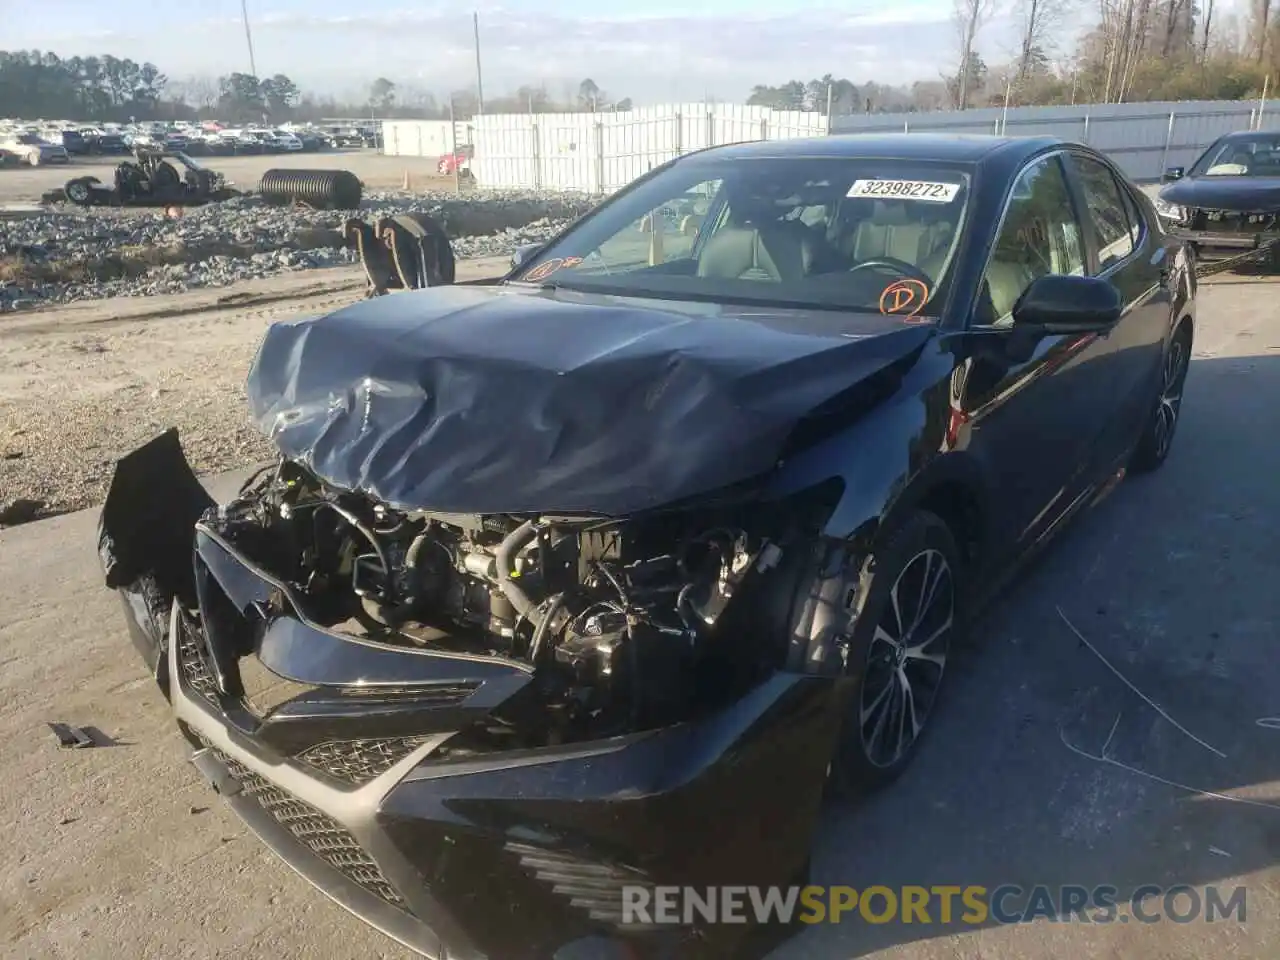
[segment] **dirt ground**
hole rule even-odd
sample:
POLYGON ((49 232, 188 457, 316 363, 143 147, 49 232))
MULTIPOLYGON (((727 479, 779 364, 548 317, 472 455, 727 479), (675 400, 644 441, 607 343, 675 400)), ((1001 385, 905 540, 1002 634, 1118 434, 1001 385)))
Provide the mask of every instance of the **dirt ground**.
MULTIPOLYGON (((309 169, 349 169, 372 189, 402 188, 405 172, 409 172, 411 189, 451 190, 455 186, 453 177, 440 177, 436 172, 437 158, 388 157, 373 149, 278 155, 230 157, 195 157, 198 163, 224 174, 240 190, 256 189, 263 173, 272 168, 309 169)), ((0 169, 0 203, 36 203, 44 193, 60 187, 73 177, 89 175, 103 177, 121 158, 81 158, 68 165, 55 165, 32 168, 24 166, 0 169)))
MULTIPOLYGON (((831 960, 872 956, 905 960, 1056 960, 1065 956, 1133 960, 1266 960, 1280 955, 1280 671, 1274 643, 1280 616, 1280 448, 1268 427, 1280 403, 1280 323, 1275 282, 1225 275, 1202 288, 1197 339, 1181 425, 1171 458, 1156 476, 1127 479, 1108 500, 1082 518, 981 624, 974 649, 957 656, 935 728, 906 776, 891 789, 857 805, 833 806, 823 816, 814 851, 814 882, 866 888, 869 884, 1112 884, 1126 892, 1143 883, 1247 888, 1247 921, 1085 924, 1047 921, 1011 926, 842 922, 809 929, 776 951, 773 960, 831 960)), ((133 655, 115 598, 103 588, 94 553, 96 512, 86 511, 0 532, 0 903, 0 956, 30 960, 407 959, 407 953, 353 919, 289 871, 241 826, 186 763, 166 704, 133 655), (44 724, 55 720, 97 727, 115 742, 108 748, 62 752, 44 724)), ((326 307, 357 291, 305 288, 308 275, 293 302, 183 302, 187 315, 122 316, 118 304, 34 315, 0 333, 5 418, 18 406, 40 416, 43 431, 82 417, 68 444, 87 443, 104 424, 119 446, 202 406, 237 408, 242 361, 269 317, 326 307)), ((224 476, 213 492, 227 496, 237 478, 224 476)), ((220 432, 233 417, 203 427, 220 432)))
MULTIPOLYGON (((246 419, 243 379, 265 327, 282 317, 333 310, 364 295, 364 279, 357 268, 335 268, 276 277, 220 289, 131 300, 90 301, 55 310, 5 315, 0 321, 0 510, 19 499, 34 502, 22 508, 29 516, 62 513, 101 501, 117 458, 171 425, 178 426, 186 449, 200 472, 214 472, 240 466, 270 453, 264 441, 246 419)), ((460 262, 459 280, 499 275, 508 264, 504 257, 460 262)))

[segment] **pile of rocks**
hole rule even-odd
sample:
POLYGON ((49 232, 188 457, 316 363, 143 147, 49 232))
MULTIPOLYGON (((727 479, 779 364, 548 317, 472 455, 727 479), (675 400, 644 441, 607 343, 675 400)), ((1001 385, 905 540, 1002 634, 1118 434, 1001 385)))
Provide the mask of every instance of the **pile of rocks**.
POLYGON ((149 296, 224 285, 290 271, 355 263, 355 252, 340 246, 339 227, 351 215, 373 220, 403 213, 429 213, 442 223, 460 259, 506 255, 520 245, 545 241, 592 206, 592 200, 580 195, 543 195, 482 191, 462 195, 368 192, 359 211, 331 212, 272 207, 252 195, 185 211, 181 218, 167 218, 159 209, 64 211, 8 222, 0 239, 0 309, 117 296, 149 296))

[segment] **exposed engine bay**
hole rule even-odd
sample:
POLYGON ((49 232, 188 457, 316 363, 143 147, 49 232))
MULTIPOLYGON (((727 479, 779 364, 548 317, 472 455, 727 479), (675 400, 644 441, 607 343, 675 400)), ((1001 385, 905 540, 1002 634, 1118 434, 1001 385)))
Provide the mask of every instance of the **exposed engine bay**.
POLYGON ((789 512, 752 506, 749 523, 734 522, 734 508, 676 511, 625 520, 566 516, 461 515, 395 510, 362 494, 337 490, 292 461, 284 460, 253 479, 205 525, 250 562, 284 586, 299 614, 316 625, 378 643, 516 660, 533 667, 535 702, 518 723, 527 746, 614 735, 684 720, 779 668, 784 658, 794 583, 781 564, 789 512))

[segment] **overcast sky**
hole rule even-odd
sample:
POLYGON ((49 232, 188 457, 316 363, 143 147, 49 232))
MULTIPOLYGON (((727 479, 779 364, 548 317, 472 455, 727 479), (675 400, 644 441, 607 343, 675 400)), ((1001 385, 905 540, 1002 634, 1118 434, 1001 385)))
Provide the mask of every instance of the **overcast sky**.
MULTIPOLYGON (((902 83, 935 78, 958 59, 952 0, 850 0, 837 6, 788 0, 705 0, 700 4, 662 0, 597 0, 589 4, 547 0, 508 0, 500 5, 479 6, 485 93, 491 96, 511 91, 521 83, 546 81, 553 96, 588 76, 614 97, 630 96, 639 103, 703 98, 743 100, 752 85, 832 74, 854 80, 902 83)), ((339 95, 363 89, 378 74, 440 94, 474 84, 471 8, 431 1, 410 4, 397 0, 247 0, 259 75, 286 73, 303 87, 339 95)), ((62 56, 108 53, 154 63, 173 79, 249 70, 239 0, 193 0, 190 5, 162 0, 0 0, 0 48, 50 49, 62 56)), ((979 44, 989 61, 1007 59, 1016 33, 1007 16, 991 22, 979 44)))

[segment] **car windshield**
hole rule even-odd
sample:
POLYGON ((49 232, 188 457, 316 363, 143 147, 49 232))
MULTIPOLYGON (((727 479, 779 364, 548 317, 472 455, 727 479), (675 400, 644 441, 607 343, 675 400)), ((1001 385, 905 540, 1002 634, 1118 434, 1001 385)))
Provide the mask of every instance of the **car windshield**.
POLYGON ((1196 163, 1191 172, 1192 176, 1219 176, 1280 177, 1280 133, 1263 134, 1246 136, 1230 137, 1211 147, 1196 163))
POLYGON ((918 314, 939 298, 963 227, 969 192, 969 172, 964 166, 895 159, 809 157, 732 159, 711 157, 679 162, 625 190, 522 266, 510 280, 576 290, 667 299, 918 314))
POLYGON ((45 142, 38 136, 31 134, 24 134, 17 137, 17 142, 24 145, 45 145, 45 142))

